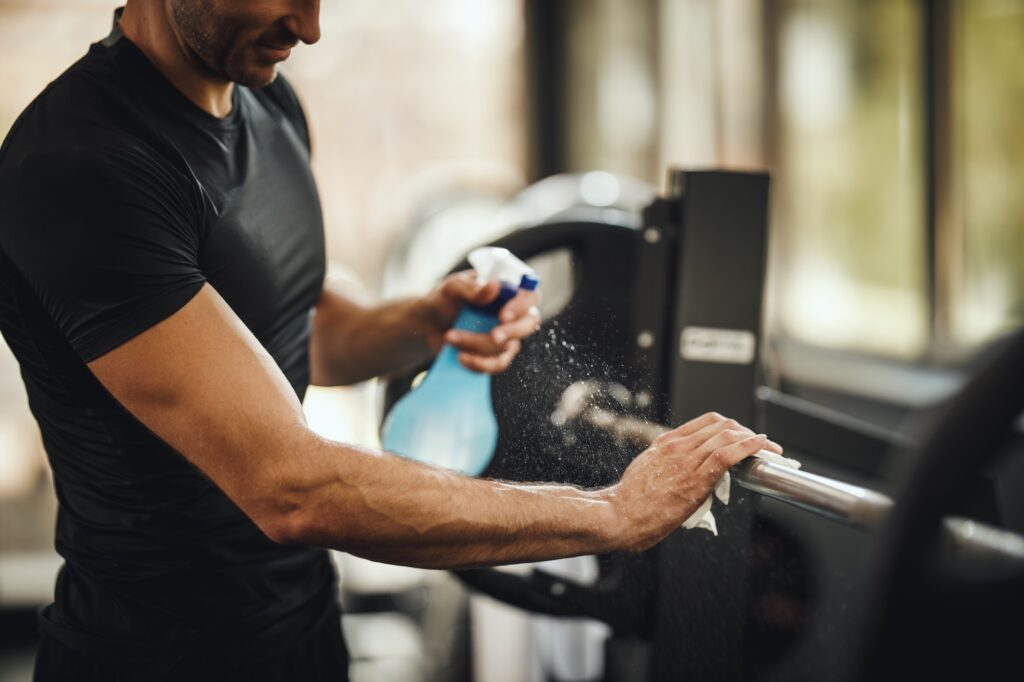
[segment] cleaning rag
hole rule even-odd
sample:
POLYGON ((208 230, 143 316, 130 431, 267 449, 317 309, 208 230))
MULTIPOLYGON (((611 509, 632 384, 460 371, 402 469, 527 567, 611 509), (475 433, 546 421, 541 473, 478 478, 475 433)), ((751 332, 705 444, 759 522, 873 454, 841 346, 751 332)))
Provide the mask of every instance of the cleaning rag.
MULTIPOLYGON (((686 529, 698 528, 708 530, 717 536, 717 525, 711 509, 712 505, 712 497, 717 497, 722 504, 728 505, 730 497, 731 479, 730 475, 727 471, 719 480, 714 487, 713 494, 708 496, 697 510, 681 526, 686 529)), ((765 450, 761 451, 752 456, 772 463, 798 470, 801 466, 799 461, 765 450)))

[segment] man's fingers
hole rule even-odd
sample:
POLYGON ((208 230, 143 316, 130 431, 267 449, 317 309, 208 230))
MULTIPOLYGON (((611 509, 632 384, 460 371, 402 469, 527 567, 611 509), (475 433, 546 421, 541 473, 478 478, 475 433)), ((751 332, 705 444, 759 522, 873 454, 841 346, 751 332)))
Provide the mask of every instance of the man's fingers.
POLYGON ((507 345, 504 341, 499 343, 489 334, 477 333, 458 330, 449 330, 445 335, 445 342, 451 345, 460 351, 471 354, 487 356, 496 356, 507 350, 507 345))
POLYGON ((511 321, 500 325, 494 329, 491 333, 492 338, 498 343, 504 343, 505 340, 512 338, 525 338, 534 333, 540 327, 540 319, 539 312, 534 308, 530 308, 525 315, 515 318, 511 321))
POLYGON ((708 413, 676 429, 661 436, 660 440, 669 441, 686 438, 694 442, 698 447, 716 434, 726 429, 743 430, 754 433, 734 420, 722 416, 717 413, 708 413))
POLYGON ((696 476, 707 484, 710 489, 728 469, 744 459, 764 449, 767 439, 765 435, 759 434, 740 439, 713 450, 696 470, 696 476))
POLYGON ((458 357, 461 364, 471 370, 482 373, 492 374, 499 373, 506 370, 519 352, 521 345, 518 340, 510 340, 507 345, 506 350, 497 356, 484 356, 465 353, 460 353, 458 357))
POLYGON ((724 424, 729 423, 735 424, 730 419, 710 425, 699 433, 714 429, 714 434, 699 442, 696 436, 680 438, 667 444, 668 452, 677 454, 680 459, 681 466, 686 470, 696 472, 709 456, 715 451, 754 435, 745 431, 729 428, 724 424))
POLYGON ((537 292, 520 291, 516 296, 505 304, 500 313, 500 324, 491 332, 496 341, 500 343, 509 338, 525 338, 539 329, 541 320, 539 307, 540 297, 537 292))
POLYGON ((496 355, 507 350, 510 340, 526 338, 535 331, 537 324, 532 316, 509 324, 498 326, 488 333, 476 333, 453 329, 445 333, 445 342, 462 351, 486 355, 496 355))
POLYGON ((744 430, 735 428, 724 428, 707 439, 696 449, 698 458, 703 461, 713 452, 755 435, 748 430, 744 430))
POLYGON ((730 446, 738 442, 748 440, 753 437, 761 437, 762 449, 781 454, 782 448, 762 434, 755 435, 750 429, 732 419, 722 418, 718 415, 705 415, 695 423, 709 422, 699 430, 687 436, 673 435, 677 432, 669 432, 659 437, 660 444, 668 446, 670 453, 677 448, 683 449, 683 457, 689 469, 697 469, 716 451, 730 446))
POLYGON ((485 304, 494 300, 500 291, 500 285, 496 282, 487 282, 481 283, 477 278, 475 273, 471 271, 463 271, 449 276, 443 283, 443 290, 446 295, 458 301, 476 304, 485 304))
POLYGON ((474 281, 475 290, 470 291, 466 298, 467 302, 477 305, 483 305, 491 302, 496 299, 500 292, 500 284, 494 281, 481 283, 474 281))
POLYGON ((451 274, 443 281, 442 286, 446 294, 456 298, 464 299, 471 295, 481 288, 481 284, 477 279, 473 271, 464 271, 451 274))
MULTIPOLYGON (((507 323, 531 315, 531 311, 535 311, 539 305, 540 301, 540 295, 538 291, 530 291, 520 290, 517 294, 504 305, 500 314, 500 322, 507 323)), ((539 320, 539 311, 537 315, 539 320)))
MULTIPOLYGON (((477 352, 492 355, 504 350, 507 340, 527 337, 539 328, 540 318, 538 306, 540 299, 539 292, 519 291, 515 296, 503 305, 500 314, 501 324, 491 331, 490 335, 495 345, 491 351, 480 345, 482 341, 474 341, 468 336, 461 340, 454 336, 446 335, 447 342, 468 352, 477 352), (465 348, 460 344, 463 340, 468 344, 465 348)), ((483 305, 494 301, 500 292, 500 284, 496 282, 481 283, 473 271, 464 271, 448 276, 442 286, 442 291, 449 300, 464 304, 483 305)))
MULTIPOLYGON (((725 420, 704 428, 691 438, 695 441, 703 440, 697 449, 702 457, 707 455, 714 450, 738 439, 756 435, 752 430, 732 420, 725 420)), ((777 454, 782 454, 783 450, 781 446, 765 437, 763 449, 768 450, 777 454)))
MULTIPOLYGON (((724 429, 730 429, 744 432, 751 436, 755 432, 743 424, 714 412, 710 412, 692 420, 673 430, 661 435, 658 440, 663 441, 671 441, 683 438, 689 438, 697 443, 703 443, 724 429)), ((772 440, 766 440, 765 449, 778 454, 783 454, 783 448, 772 440)))
POLYGON ((662 435, 661 439, 669 440, 692 435, 706 427, 725 420, 726 418, 715 412, 710 412, 697 417, 662 435))

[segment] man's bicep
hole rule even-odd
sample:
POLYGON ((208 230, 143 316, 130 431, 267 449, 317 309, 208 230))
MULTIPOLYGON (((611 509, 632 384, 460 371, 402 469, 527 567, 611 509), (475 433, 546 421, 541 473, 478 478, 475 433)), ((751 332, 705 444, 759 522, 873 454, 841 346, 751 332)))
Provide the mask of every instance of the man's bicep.
POLYGON ((289 451, 308 433, 299 400, 274 361, 214 289, 207 283, 193 299, 172 315, 113 350, 88 363, 89 368, 110 393, 143 424, 199 468, 272 538, 274 521, 289 502, 273 488, 282 477, 280 453, 289 451))

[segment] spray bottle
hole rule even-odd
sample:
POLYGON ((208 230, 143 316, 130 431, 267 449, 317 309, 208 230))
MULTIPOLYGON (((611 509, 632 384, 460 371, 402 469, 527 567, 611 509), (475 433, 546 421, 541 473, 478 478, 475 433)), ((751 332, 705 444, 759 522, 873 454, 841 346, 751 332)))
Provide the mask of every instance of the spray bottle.
MULTIPOLYGON (((409 458, 459 471, 472 477, 481 474, 491 462, 497 442, 498 428, 491 401, 491 376, 467 369, 459 362, 457 349, 445 344, 423 380, 393 406, 382 428, 382 443, 385 450, 409 458)), ((499 281, 501 286, 499 296, 491 303, 483 306, 465 305, 455 322, 454 329, 487 334, 497 325, 499 311, 520 289, 531 291, 540 286, 537 273, 503 247, 482 247, 470 252, 468 259, 481 281, 499 281)))

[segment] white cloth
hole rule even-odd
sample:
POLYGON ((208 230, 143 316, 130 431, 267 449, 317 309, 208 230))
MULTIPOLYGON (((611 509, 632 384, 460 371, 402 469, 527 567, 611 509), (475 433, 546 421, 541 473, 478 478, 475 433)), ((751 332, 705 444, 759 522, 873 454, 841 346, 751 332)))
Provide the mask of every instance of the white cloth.
MULTIPOLYGON (((712 505, 712 496, 717 497, 722 504, 728 505, 730 497, 731 478, 727 470, 715 485, 713 495, 709 495, 695 512, 681 526, 686 529, 692 529, 696 528, 708 530, 717 536, 717 525, 711 509, 712 505)), ((800 462, 794 459, 785 457, 769 451, 762 450, 753 456, 772 463, 796 469, 801 467, 800 462)))

